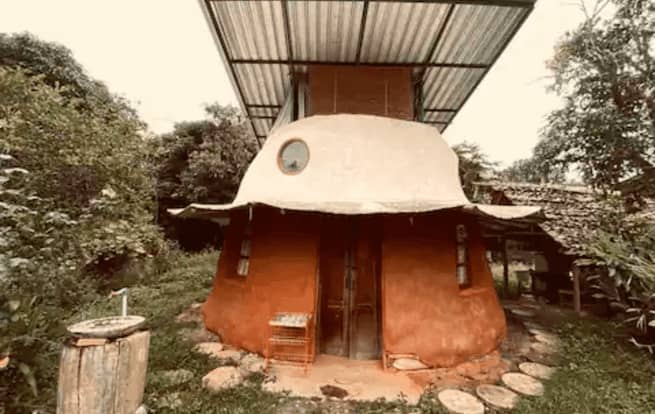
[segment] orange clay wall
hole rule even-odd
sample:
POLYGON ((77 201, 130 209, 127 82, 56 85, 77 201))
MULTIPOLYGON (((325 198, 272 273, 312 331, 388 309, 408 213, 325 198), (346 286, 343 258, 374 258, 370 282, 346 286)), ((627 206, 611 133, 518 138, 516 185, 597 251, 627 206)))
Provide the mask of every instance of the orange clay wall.
POLYGON ((241 240, 248 213, 244 211, 232 212, 231 223, 227 229, 212 292, 202 307, 205 324, 208 329, 221 335, 224 342, 250 351, 264 353, 268 332, 268 321, 275 312, 314 312, 320 216, 289 212, 281 214, 279 209, 259 208, 253 211, 250 265, 248 275, 244 277, 236 274, 240 251, 241 240))
POLYGON ((413 97, 411 68, 407 67, 338 66, 310 66, 308 70, 309 94, 308 115, 320 114, 351 113, 376 115, 408 120, 413 120, 413 97))
MULTIPOLYGON (((382 338, 384 351, 388 354, 414 354, 430 366, 450 366, 474 357, 486 354, 498 347, 506 332, 505 318, 494 288, 491 274, 486 263, 485 250, 476 224, 469 216, 446 212, 414 216, 412 224, 406 215, 385 216, 384 220, 381 267, 382 301, 382 338), (468 257, 472 286, 460 290, 455 277, 456 259, 455 228, 456 223, 466 224, 469 236, 468 257)), ((316 277, 319 243, 320 215, 288 212, 282 215, 278 209, 256 208, 253 215, 252 246, 249 274, 245 277, 237 276, 236 270, 247 212, 241 211, 232 213, 232 222, 226 232, 224 244, 212 291, 202 308, 206 327, 220 334, 224 342, 250 351, 264 353, 268 331, 267 322, 276 311, 316 313, 316 277)))
POLYGON ((471 358, 486 354, 498 347, 506 334, 505 316, 494 289, 492 276, 486 262, 485 251, 477 225, 467 216, 449 213, 441 213, 436 215, 415 217, 413 226, 405 216, 389 217, 385 223, 382 251, 382 301, 384 350, 389 354, 415 354, 424 362, 432 366, 451 366, 471 358), (469 272, 472 278, 472 287, 460 290, 455 276, 456 260, 455 223, 467 224, 469 272))

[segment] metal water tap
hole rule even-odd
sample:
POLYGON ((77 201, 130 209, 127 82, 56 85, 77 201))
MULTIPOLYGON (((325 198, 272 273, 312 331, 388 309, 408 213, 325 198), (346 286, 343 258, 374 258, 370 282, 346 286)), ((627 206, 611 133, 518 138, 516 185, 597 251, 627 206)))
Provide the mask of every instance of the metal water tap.
POLYGON ((123 288, 118 290, 110 292, 109 298, 112 298, 116 296, 121 296, 121 316, 127 316, 127 306, 128 292, 128 288, 123 288))

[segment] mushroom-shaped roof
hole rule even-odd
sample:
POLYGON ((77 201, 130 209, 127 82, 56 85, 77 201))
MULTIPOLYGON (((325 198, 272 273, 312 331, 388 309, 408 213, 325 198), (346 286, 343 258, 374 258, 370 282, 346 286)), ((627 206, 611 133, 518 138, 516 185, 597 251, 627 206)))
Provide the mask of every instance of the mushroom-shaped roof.
POLYGON ((343 214, 401 213, 422 212, 458 207, 471 208, 490 215, 507 219, 535 214, 540 209, 508 206, 476 206, 469 202, 462 189, 458 172, 458 158, 435 128, 420 123, 367 115, 338 114, 308 117, 280 127, 272 133, 245 173, 234 202, 226 205, 207 205, 193 204, 185 209, 171 212, 183 216, 201 215, 196 213, 226 210, 248 205, 261 204, 292 210, 315 211, 343 214))

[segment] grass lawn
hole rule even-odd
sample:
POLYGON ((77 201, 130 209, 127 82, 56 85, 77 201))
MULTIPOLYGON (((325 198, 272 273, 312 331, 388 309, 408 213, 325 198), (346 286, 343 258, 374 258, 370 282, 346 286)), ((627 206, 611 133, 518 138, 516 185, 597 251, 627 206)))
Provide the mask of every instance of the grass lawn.
MULTIPOLYGON (((254 377, 240 387, 217 393, 206 392, 200 385, 201 378, 214 367, 219 366, 217 362, 193 351, 193 344, 184 339, 180 332, 190 325, 176 322, 175 317, 192 303, 204 300, 210 288, 218 254, 213 252, 181 257, 173 269, 144 285, 131 287, 129 299, 130 313, 146 316, 152 334, 145 401, 151 412, 160 413, 401 413, 445 413, 432 396, 426 394, 415 408, 399 402, 393 403, 378 402, 353 404, 336 402, 326 403, 291 398, 283 394, 274 394, 263 391, 260 386, 263 377, 254 377), (162 379, 162 371, 180 369, 190 370, 195 376, 193 380, 182 385, 170 386, 162 379)), ((655 362, 652 356, 635 350, 623 339, 614 338, 615 328, 607 322, 570 320, 562 323, 556 328, 562 343, 561 367, 551 381, 546 383, 546 395, 541 398, 523 398, 515 413, 612 413, 655 414, 655 362)), ((73 317, 75 321, 118 313, 118 300, 99 300, 73 317)))

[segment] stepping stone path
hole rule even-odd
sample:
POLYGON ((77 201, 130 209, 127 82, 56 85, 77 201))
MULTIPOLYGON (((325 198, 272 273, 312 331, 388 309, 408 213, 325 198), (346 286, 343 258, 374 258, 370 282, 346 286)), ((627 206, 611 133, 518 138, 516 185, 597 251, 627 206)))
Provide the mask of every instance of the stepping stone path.
POLYGON ((559 342, 557 337, 549 333, 544 332, 535 335, 534 338, 536 341, 553 347, 557 347, 558 343, 559 342))
POLYGON ((545 331, 544 327, 534 322, 528 321, 524 321, 523 323, 526 328, 530 331, 531 330, 537 330, 542 332, 546 332, 545 331))
POLYGON ((476 387, 476 395, 486 403, 494 408, 503 409, 512 409, 518 403, 519 397, 516 393, 504 387, 494 385, 484 384, 476 387))
POLYGON ((543 329, 544 328, 538 327, 528 326, 528 324, 526 321, 525 325, 529 333, 534 336, 540 335, 549 334, 548 332, 543 329))
POLYGON ((539 354, 544 354, 551 355, 556 353, 556 348, 554 345, 548 344, 541 342, 536 342, 531 345, 531 350, 539 354))
POLYGON ((217 342, 204 342, 196 345, 195 350, 200 353, 206 354, 212 357, 216 357, 219 352, 223 351, 224 348, 222 344, 217 342))
POLYGON ((521 394, 529 396, 539 396, 543 395, 544 389, 543 384, 539 381, 527 375, 519 373, 507 373, 502 376, 502 380, 505 385, 512 390, 521 394))
POLYGON ((518 308, 520 309, 512 309, 510 312, 516 316, 523 317, 531 318, 535 316, 535 312, 531 310, 526 309, 522 309, 518 308))
POLYGON ((525 374, 538 379, 543 379, 545 380, 550 379, 554 372, 554 368, 539 363, 529 362, 525 362, 518 365, 519 370, 525 374))
POLYGON ((222 367, 219 367, 211 371, 202 378, 202 386, 212 391, 219 391, 228 388, 234 387, 242 383, 244 379, 238 368, 230 366, 226 366, 222 367))
POLYGON ((440 402, 451 412, 455 414, 483 414, 485 410, 484 405, 474 396, 468 393, 459 390, 451 389, 440 391, 437 397, 440 402))
POLYGON ((526 354, 526 358, 531 362, 537 363, 549 366, 556 365, 557 361, 557 357, 553 354, 549 354, 539 353, 532 350, 526 354))

